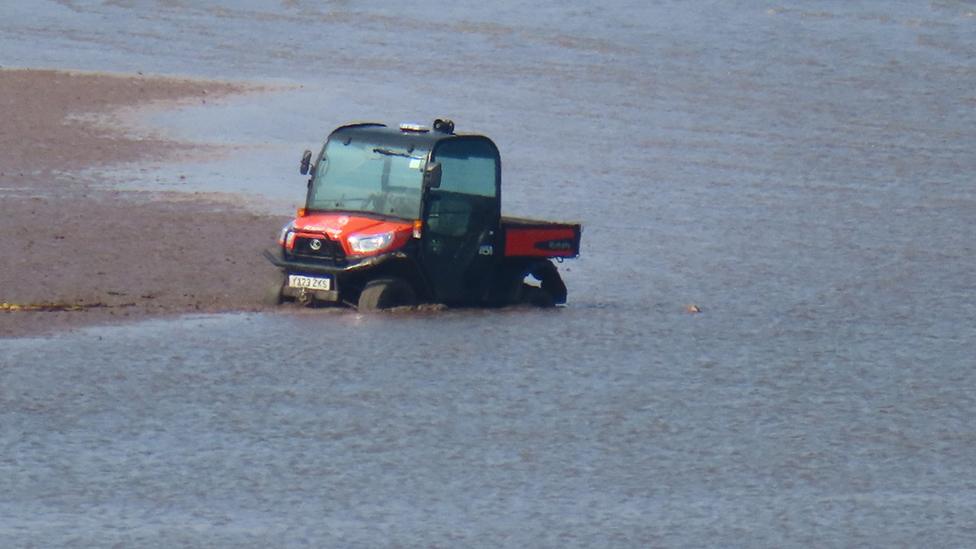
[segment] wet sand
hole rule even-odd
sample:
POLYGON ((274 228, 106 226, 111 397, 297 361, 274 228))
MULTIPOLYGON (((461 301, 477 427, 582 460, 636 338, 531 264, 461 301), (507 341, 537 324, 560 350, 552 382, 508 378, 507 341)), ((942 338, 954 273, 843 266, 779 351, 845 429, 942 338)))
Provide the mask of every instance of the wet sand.
POLYGON ((229 94, 256 91, 241 85, 209 81, 40 70, 0 70, 0 199, 0 303, 9 304, 0 311, 0 338, 40 334, 82 326, 156 315, 260 309, 260 298, 272 270, 260 254, 284 219, 252 213, 240 205, 203 194, 106 190, 84 175, 85 169, 117 163, 172 159, 201 152, 200 146, 181 143, 144 129, 135 136, 113 125, 114 113, 123 108, 214 101, 229 94), (23 310, 37 305, 54 305, 43 311, 23 310))

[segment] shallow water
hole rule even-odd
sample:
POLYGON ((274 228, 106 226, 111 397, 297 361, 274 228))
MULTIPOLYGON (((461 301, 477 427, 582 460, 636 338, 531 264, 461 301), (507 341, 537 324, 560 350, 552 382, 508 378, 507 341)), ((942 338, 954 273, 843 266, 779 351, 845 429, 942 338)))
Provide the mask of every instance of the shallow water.
POLYGON ((976 538, 976 448, 973 345, 976 340, 976 198, 971 179, 976 170, 976 3, 950 1, 866 3, 616 3, 606 8, 461 3, 445 10, 420 1, 394 12, 381 3, 142 3, 67 2, 5 7, 0 23, 1 64, 180 74, 273 83, 290 89, 151 118, 177 136, 224 144, 240 153, 212 161, 125 171, 134 186, 245 192, 283 213, 304 189, 295 168, 301 149, 315 147, 332 127, 349 120, 426 121, 442 115, 496 140, 503 154, 506 213, 584 222, 583 257, 560 265, 570 290, 569 307, 555 311, 473 311, 365 316, 343 311, 197 317, 91 330, 49 338, 4 341, 0 386, 0 536, 20 545, 127 545, 740 546, 967 546, 976 538))

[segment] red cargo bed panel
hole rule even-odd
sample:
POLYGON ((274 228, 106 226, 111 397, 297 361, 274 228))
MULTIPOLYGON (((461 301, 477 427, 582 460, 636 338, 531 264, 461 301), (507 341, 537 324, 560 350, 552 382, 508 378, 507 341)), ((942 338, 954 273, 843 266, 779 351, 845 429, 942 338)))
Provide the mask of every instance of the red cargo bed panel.
POLYGON ((520 220, 516 221, 503 219, 503 227, 505 234, 505 257, 576 257, 579 253, 581 225, 576 224, 567 224, 544 222, 528 222, 520 220))

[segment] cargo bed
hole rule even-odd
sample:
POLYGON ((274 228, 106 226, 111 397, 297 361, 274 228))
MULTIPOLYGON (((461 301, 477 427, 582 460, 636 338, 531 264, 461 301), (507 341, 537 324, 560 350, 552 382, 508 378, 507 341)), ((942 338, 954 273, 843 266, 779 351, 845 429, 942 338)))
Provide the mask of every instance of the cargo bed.
POLYGON ((502 216, 500 224, 505 257, 526 257, 569 258, 579 256, 581 230, 581 224, 557 222, 502 216))

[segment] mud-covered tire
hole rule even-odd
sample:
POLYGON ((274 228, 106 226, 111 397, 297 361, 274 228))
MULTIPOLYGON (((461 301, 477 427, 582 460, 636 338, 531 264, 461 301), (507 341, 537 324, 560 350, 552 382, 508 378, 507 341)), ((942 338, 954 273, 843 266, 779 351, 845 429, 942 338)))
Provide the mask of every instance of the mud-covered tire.
POLYGON ((416 295, 412 286, 403 279, 395 278, 383 278, 371 281, 364 287, 359 297, 357 307, 360 312, 367 312, 388 309, 396 307, 416 305, 416 295))
POLYGON ((273 307, 279 305, 284 301, 284 297, 282 293, 283 288, 286 281, 286 274, 282 271, 276 271, 276 273, 270 277, 265 293, 262 299, 264 305, 273 307))

